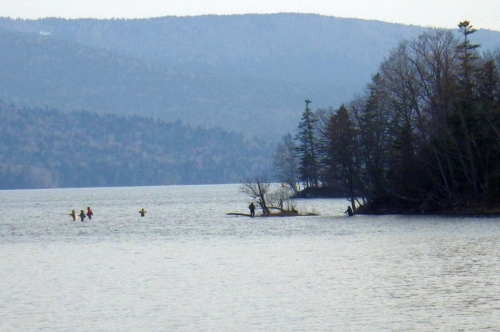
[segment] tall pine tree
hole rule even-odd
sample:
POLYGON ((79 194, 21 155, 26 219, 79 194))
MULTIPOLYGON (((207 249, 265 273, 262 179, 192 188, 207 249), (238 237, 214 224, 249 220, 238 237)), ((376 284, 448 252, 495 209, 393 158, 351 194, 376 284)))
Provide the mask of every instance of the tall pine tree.
POLYGON ((318 141, 316 133, 317 128, 316 127, 318 120, 316 114, 310 109, 309 105, 311 102, 308 98, 306 101, 306 107, 298 127, 298 133, 295 138, 299 143, 296 149, 300 163, 299 168, 299 173, 300 179, 306 187, 318 187, 319 184, 318 173, 319 164, 318 159, 318 141))

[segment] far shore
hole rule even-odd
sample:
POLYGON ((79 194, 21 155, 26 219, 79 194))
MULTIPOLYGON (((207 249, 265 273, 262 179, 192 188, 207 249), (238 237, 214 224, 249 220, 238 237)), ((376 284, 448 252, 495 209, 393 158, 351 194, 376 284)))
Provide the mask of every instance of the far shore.
POLYGON ((355 210, 355 214, 364 215, 394 215, 398 214, 403 215, 429 215, 452 216, 481 216, 496 217, 500 217, 500 208, 493 208, 489 209, 485 208, 470 208, 462 209, 438 210, 429 210, 411 211, 402 209, 392 208, 378 208, 378 209, 361 206, 361 207, 355 210))
MULTIPOLYGON (((279 213, 261 214, 253 216, 254 217, 288 217, 307 216, 316 216, 319 214, 315 213, 304 213, 306 214, 295 212, 281 212, 279 213)), ((230 213, 226 213, 226 215, 233 216, 238 216, 253 217, 249 214, 243 213, 232 212, 230 213)))

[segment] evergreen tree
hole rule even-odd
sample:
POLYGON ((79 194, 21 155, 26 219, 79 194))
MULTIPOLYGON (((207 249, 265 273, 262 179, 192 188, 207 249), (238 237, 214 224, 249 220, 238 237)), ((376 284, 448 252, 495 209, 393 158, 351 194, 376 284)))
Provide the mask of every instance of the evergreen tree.
POLYGON ((477 31, 477 29, 473 28, 469 21, 464 21, 459 23, 458 27, 460 32, 463 36, 463 42, 459 43, 456 48, 457 58, 461 60, 462 64, 461 81, 461 85, 465 93, 465 97, 470 101, 472 100, 473 96, 473 91, 474 83, 473 85, 472 75, 474 74, 475 68, 474 61, 480 57, 477 54, 476 49, 481 46, 478 44, 472 44, 469 39, 469 36, 477 31))
POLYGON ((469 21, 463 21, 458 25, 460 33, 463 35, 463 42, 459 43, 456 48, 457 58, 460 62, 459 80, 456 93, 457 97, 457 101, 453 109, 449 119, 450 131, 450 146, 455 150, 455 166, 458 173, 459 177, 465 179, 460 188, 460 195, 461 204, 468 205, 473 201, 480 200, 482 196, 481 179, 481 160, 482 158, 479 144, 482 140, 483 130, 476 102, 477 98, 476 84, 474 78, 477 73, 476 61, 479 57, 476 50, 480 45, 471 43, 468 36, 478 31, 471 26, 469 21))
POLYGON ((318 187, 319 183, 318 174, 319 163, 318 158, 319 145, 316 133, 317 129, 316 125, 318 121, 316 114, 310 109, 309 105, 311 102, 309 99, 304 101, 306 102, 306 107, 298 127, 298 133, 295 140, 299 140, 299 144, 296 149, 299 160, 299 170, 300 180, 304 183, 306 187, 318 187))

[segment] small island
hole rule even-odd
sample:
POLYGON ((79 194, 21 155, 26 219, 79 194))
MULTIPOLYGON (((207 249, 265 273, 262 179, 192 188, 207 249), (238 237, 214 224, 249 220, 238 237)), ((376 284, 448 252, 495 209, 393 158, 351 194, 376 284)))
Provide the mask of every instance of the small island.
POLYGON ((298 211, 292 212, 287 212, 272 212, 268 214, 262 214, 253 216, 250 214, 241 213, 235 212, 226 213, 226 215, 231 216, 236 216, 257 217, 287 217, 308 216, 316 216, 319 214, 313 213, 299 213, 298 211))
POLYGON ((238 212, 232 212, 226 213, 226 215, 233 216, 262 217, 284 217, 307 216, 314 216, 318 215, 317 213, 309 212, 302 213, 298 211, 292 199, 294 195, 294 190, 286 184, 282 184, 281 186, 274 186, 264 177, 258 177, 253 181, 248 180, 240 186, 240 191, 252 198, 252 201, 248 207, 250 211, 249 214, 238 212), (260 215, 254 214, 257 207, 262 211, 260 215))

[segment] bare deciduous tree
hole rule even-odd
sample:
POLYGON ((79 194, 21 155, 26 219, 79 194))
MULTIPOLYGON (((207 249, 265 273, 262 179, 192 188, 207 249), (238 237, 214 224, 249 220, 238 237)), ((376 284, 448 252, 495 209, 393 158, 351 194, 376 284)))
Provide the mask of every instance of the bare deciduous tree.
POLYGON ((290 186, 286 185, 281 185, 273 190, 269 193, 267 201, 270 209, 277 209, 282 213, 286 212, 290 212, 297 213, 295 205, 291 198, 294 194, 294 190, 290 186))
POLYGON ((241 192, 246 194, 256 201, 262 210, 262 214, 267 215, 271 213, 267 205, 267 198, 269 190, 271 185, 267 178, 263 176, 259 176, 261 177, 256 177, 254 181, 248 180, 245 181, 240 188, 241 192))
POLYGON ((283 142, 278 144, 276 151, 274 155, 274 165, 276 169, 276 173, 280 181, 288 185, 292 188, 294 194, 298 193, 299 174, 298 170, 299 166, 298 167, 299 162, 296 153, 296 146, 291 135, 292 134, 288 134, 283 137, 283 142))
POLYGON ((261 209, 263 215, 269 215, 271 210, 277 210, 281 213, 289 212, 298 213, 291 198, 294 193, 293 189, 287 185, 273 185, 266 180, 266 178, 261 176, 256 178, 253 180, 247 180, 240 188, 241 191, 255 200, 261 209))

